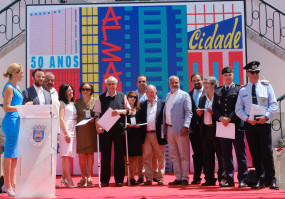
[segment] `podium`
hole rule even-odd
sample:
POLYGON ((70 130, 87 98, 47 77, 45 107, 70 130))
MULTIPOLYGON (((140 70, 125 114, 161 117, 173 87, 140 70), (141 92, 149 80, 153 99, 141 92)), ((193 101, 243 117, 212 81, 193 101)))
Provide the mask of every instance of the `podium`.
POLYGON ((15 192, 16 194, 16 198, 48 198, 55 197, 56 171, 57 147, 57 129, 59 120, 58 117, 58 111, 55 105, 19 105, 17 107, 20 117, 19 146, 19 151, 18 155, 16 176, 17 184, 15 192))

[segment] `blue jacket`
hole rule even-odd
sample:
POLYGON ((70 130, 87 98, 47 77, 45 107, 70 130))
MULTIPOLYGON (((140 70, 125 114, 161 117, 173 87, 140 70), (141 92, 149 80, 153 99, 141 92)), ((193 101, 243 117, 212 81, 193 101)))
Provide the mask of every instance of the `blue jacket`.
MULTIPOLYGON (((190 97, 188 93, 183 91, 179 89, 173 101, 173 106, 171 110, 171 117, 172 127, 174 131, 174 133, 180 135, 181 131, 182 128, 185 127, 189 128, 192 116, 192 107, 190 97)), ((167 135, 166 120, 166 116, 165 112, 166 110, 166 106, 170 93, 168 93, 166 97, 166 100, 163 112, 163 129, 164 135, 167 135)))

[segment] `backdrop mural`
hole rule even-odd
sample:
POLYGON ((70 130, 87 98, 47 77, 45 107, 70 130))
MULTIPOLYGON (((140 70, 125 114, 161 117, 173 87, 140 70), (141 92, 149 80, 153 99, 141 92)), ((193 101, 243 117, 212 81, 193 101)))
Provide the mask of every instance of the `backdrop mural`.
POLYGON ((168 77, 175 74, 180 77, 182 89, 188 92, 192 87, 189 77, 194 73, 199 72, 204 76, 215 76, 219 81, 219 85, 223 84, 220 73, 223 67, 229 65, 234 69, 234 82, 238 84, 245 84, 245 75, 242 68, 246 61, 244 11, 244 1, 188 2, 166 2, 95 4, 73 5, 51 5, 27 6, 27 32, 26 36, 27 76, 27 86, 32 85, 31 71, 36 68, 41 68, 54 73, 56 79, 55 86, 57 90, 62 83, 70 83, 75 89, 75 98, 79 97, 79 87, 82 82, 89 82, 93 84, 95 89, 94 96, 98 96, 105 88, 104 80, 109 76, 115 76, 119 81, 117 89, 126 93, 131 90, 136 90, 136 77, 140 74, 146 75, 150 84, 154 84, 158 90, 158 97, 164 99, 169 90, 168 77))

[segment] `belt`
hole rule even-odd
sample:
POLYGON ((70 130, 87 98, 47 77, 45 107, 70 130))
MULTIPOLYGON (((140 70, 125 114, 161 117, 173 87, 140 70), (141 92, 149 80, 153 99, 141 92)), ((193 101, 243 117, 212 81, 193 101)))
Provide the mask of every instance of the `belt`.
POLYGON ((213 124, 207 124, 209 125, 203 124, 207 127, 213 127, 213 124))
POLYGON ((156 130, 150 130, 152 131, 147 131, 147 133, 156 133, 156 130))
POLYGON ((172 125, 166 124, 168 126, 172 127, 172 125))

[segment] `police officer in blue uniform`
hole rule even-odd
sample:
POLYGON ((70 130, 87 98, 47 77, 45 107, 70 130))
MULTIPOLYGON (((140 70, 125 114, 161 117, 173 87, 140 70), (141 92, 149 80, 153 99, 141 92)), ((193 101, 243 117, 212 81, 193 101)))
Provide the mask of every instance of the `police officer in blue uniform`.
POLYGON ((279 188, 276 183, 274 163, 273 159, 272 140, 270 120, 269 119, 273 117, 277 110, 278 106, 274 92, 272 87, 269 83, 261 82, 259 78, 260 67, 259 69, 260 62, 254 61, 247 64, 244 68, 246 70, 246 74, 249 79, 249 83, 245 87, 241 88, 238 97, 235 110, 236 110, 236 115, 245 122, 244 127, 250 151, 253 160, 253 164, 256 170, 256 177, 257 181, 255 185, 252 186, 252 189, 259 189, 268 186, 272 189, 278 190, 279 188), (262 114, 249 117, 251 108, 253 104, 265 107, 266 111, 262 114))
POLYGON ((224 158, 224 162, 226 174, 226 182, 219 185, 222 187, 235 187, 234 178, 234 169, 232 151, 232 145, 234 145, 238 164, 238 174, 239 188, 246 186, 246 179, 248 174, 247 167, 247 160, 245 150, 243 123, 235 114, 235 107, 239 91, 241 88, 241 86, 233 83, 233 71, 231 67, 227 66, 222 69, 222 77, 224 85, 215 90, 216 96, 214 99, 212 109, 217 121, 221 121, 225 127, 230 123, 235 123, 235 139, 219 138, 224 158))

